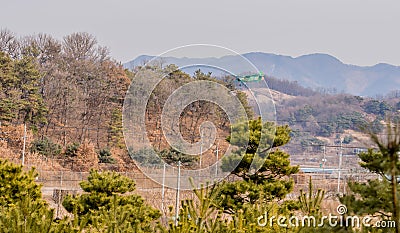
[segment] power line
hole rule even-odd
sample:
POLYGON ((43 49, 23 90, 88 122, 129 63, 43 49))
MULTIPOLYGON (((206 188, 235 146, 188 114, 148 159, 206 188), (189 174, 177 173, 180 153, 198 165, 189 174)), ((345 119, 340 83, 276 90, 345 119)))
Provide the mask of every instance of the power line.
MULTIPOLYGON (((344 125, 342 124, 349 125, 355 125, 357 124, 352 122, 348 122, 330 121, 321 121, 303 120, 293 120, 287 119, 289 120, 276 120, 276 122, 280 122, 289 123, 293 122, 296 123, 309 123, 326 124, 331 124, 344 125)), ((385 125, 390 124, 387 122, 379 122, 379 124, 385 125)), ((369 124, 370 126, 371 122, 367 122, 366 122, 368 126, 369 124)), ((395 123, 390 123, 393 124, 397 124, 395 123)))
MULTIPOLYGON (((319 147, 337 148, 338 148, 342 147, 339 145, 335 145, 321 144, 314 144, 304 145, 297 143, 290 143, 289 141, 289 143, 283 146, 284 147, 288 145, 308 146, 319 147)), ((378 149, 374 147, 356 146, 342 146, 343 149, 370 149, 368 148, 378 149)))

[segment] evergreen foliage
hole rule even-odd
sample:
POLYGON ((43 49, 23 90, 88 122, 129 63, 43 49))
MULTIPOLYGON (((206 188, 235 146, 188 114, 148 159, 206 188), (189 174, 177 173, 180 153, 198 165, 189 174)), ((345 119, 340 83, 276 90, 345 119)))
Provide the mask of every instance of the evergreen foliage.
POLYGON ((101 149, 98 153, 99 162, 102 163, 110 163, 112 164, 116 162, 114 158, 113 159, 112 154, 108 148, 103 148, 105 149, 101 149))
POLYGON ((88 219, 89 223, 97 227, 103 226, 107 230, 114 229, 108 232, 117 232, 116 226, 130 227, 134 229, 139 229, 145 232, 150 232, 155 225, 156 221, 160 216, 160 212, 147 205, 141 197, 132 193, 135 189, 135 185, 134 181, 115 172, 108 172, 100 173, 92 169, 87 181, 80 182, 81 187, 85 193, 77 196, 67 196, 62 205, 71 213, 76 213, 75 217, 84 220, 88 219), (118 211, 118 220, 114 218, 118 211))
POLYGON ((80 144, 75 142, 76 143, 74 143, 67 145, 66 149, 65 150, 64 154, 69 157, 76 157, 78 155, 78 151, 80 146, 80 144))
POLYGON ((8 207, 12 205, 16 202, 27 196, 29 196, 32 200, 41 199, 41 186, 35 183, 35 180, 38 175, 34 169, 32 169, 27 172, 23 172, 22 167, 0 159, 0 194, 2 198, 0 198, 0 206, 8 207))
POLYGON ((168 148, 170 149, 165 149, 159 152, 160 153, 160 157, 167 163, 171 165, 177 166, 178 162, 179 161, 180 161, 182 166, 185 167, 192 167, 196 165, 199 158, 197 157, 199 156, 188 155, 178 151, 177 150, 173 148, 168 148))
POLYGON ((321 211, 321 204, 323 199, 325 195, 325 191, 321 189, 318 189, 316 193, 314 193, 311 175, 309 179, 309 184, 308 195, 302 190, 300 190, 300 194, 299 198, 300 208, 303 213, 310 216, 319 216, 322 214, 321 211))
POLYGON ((400 215, 399 210, 398 194, 399 190, 398 183, 398 178, 400 174, 400 163, 398 158, 400 151, 400 122, 393 123, 388 119, 388 124, 383 138, 378 135, 371 129, 366 129, 372 141, 377 146, 377 150, 370 148, 367 152, 363 152, 358 155, 361 160, 360 165, 370 171, 379 175, 381 179, 370 180, 366 183, 362 183, 354 181, 348 183, 351 193, 340 198, 341 202, 345 204, 351 212, 358 214, 369 214, 378 216, 382 219, 390 219, 395 221, 396 228, 396 232, 399 232, 399 219, 400 215))
POLYGON ((244 122, 232 126, 232 138, 228 138, 231 144, 240 148, 234 152, 234 156, 224 157, 221 168, 225 171, 229 171, 241 179, 234 182, 226 182, 222 187, 220 193, 220 207, 229 213, 233 213, 242 208, 247 203, 255 204, 261 200, 265 202, 282 199, 293 189, 293 182, 289 176, 298 172, 298 166, 290 166, 289 154, 277 148, 287 143, 290 139, 290 129, 286 126, 276 126, 270 122, 262 123, 261 118, 254 120, 250 120, 247 124, 244 122), (249 142, 246 145, 246 136, 249 142))
MULTIPOLYGON (((222 212, 216 208, 216 204, 218 192, 218 185, 208 186, 204 187, 202 184, 200 189, 193 189, 196 198, 195 200, 189 199, 181 201, 181 206, 178 218, 178 222, 172 221, 169 224, 169 228, 167 232, 175 233, 180 232, 223 232, 227 230, 227 223, 222 217, 222 212)), ((171 218, 174 220, 176 218, 171 218)))
POLYGON ((40 92, 40 82, 42 77, 38 69, 35 59, 29 55, 25 55, 20 59, 13 60, 6 54, 0 51, 0 88, 1 92, 0 97, 0 120, 7 122, 15 122, 19 120, 25 123, 30 123, 34 129, 38 126, 47 122, 46 116, 47 108, 44 103, 43 98, 40 92))
POLYGON ((51 141, 49 138, 46 137, 42 139, 37 139, 32 142, 31 144, 30 151, 33 153, 38 153, 42 155, 48 156, 56 156, 60 154, 61 152, 61 145, 58 144, 51 141))
POLYGON ((121 109, 117 108, 112 111, 111 120, 109 125, 108 134, 108 141, 110 146, 113 147, 124 148, 125 145, 123 135, 122 117, 122 113, 121 109))
POLYGON ((48 208, 48 206, 45 201, 41 199, 41 186, 36 184, 35 181, 37 174, 33 168, 27 172, 22 171, 22 166, 12 164, 4 160, 0 160, 0 231, 3 232, 17 233, 34 232, 54 232, 54 222, 53 224, 54 211, 48 208))

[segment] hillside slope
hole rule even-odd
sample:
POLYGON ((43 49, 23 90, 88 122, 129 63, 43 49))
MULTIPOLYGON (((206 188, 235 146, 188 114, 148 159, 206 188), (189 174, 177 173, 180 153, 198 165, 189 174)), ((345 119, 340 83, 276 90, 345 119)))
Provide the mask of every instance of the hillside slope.
MULTIPOLYGON (((291 81, 296 81, 300 84, 306 87, 310 87, 314 89, 325 88, 360 96, 369 96, 373 97, 386 94, 391 91, 400 89, 400 67, 387 64, 379 64, 372 66, 357 66, 343 63, 334 57, 326 54, 313 54, 296 57, 278 55, 267 53, 256 52, 243 54, 243 56, 253 63, 258 69, 270 76, 291 81)), ((206 63, 212 59, 213 64, 223 64, 224 67, 229 67, 232 72, 238 74, 247 72, 246 68, 242 67, 243 61, 240 55, 236 56, 226 56, 219 58, 185 58, 166 57, 162 59, 165 64, 175 64, 179 66, 194 64, 206 63)), ((154 56, 149 56, 143 55, 123 65, 127 68, 131 68, 142 65, 151 60, 154 56)))

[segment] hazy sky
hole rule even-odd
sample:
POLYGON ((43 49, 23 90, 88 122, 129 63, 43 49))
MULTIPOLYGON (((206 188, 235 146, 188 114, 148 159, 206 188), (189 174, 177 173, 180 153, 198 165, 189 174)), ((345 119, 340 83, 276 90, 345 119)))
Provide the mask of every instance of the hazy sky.
POLYGON ((359 65, 371 65, 382 62, 400 65, 400 1, 396 0, 253 0, 246 1, 222 0, 185 1, 169 0, 116 1, 72 0, 67 1, 47 0, 13 0, 0 0, 0 28, 7 28, 21 36, 42 32, 61 38, 65 35, 79 31, 85 31, 95 35, 100 43, 109 47, 113 57, 120 61, 125 62, 143 54, 157 55, 169 49, 187 44, 200 43, 215 44, 229 48, 241 53, 257 51, 294 56, 318 52, 331 54, 344 62, 359 65))

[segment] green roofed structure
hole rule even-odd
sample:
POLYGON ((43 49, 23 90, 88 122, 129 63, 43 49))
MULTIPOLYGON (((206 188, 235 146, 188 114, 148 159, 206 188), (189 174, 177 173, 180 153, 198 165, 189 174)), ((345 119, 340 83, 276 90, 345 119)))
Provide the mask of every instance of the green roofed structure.
POLYGON ((255 82, 263 80, 264 76, 265 75, 261 72, 258 74, 242 76, 236 76, 237 80, 243 82, 255 82))

